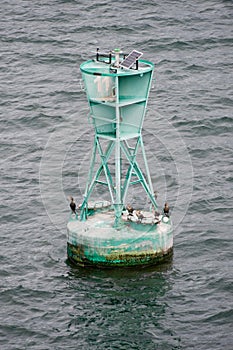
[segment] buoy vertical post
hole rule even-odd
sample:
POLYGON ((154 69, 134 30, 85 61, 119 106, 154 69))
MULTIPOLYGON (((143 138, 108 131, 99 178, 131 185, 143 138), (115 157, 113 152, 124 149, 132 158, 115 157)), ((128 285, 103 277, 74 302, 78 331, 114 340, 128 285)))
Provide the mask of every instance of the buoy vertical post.
POLYGON ((118 227, 120 223, 121 214, 123 209, 122 197, 121 188, 121 157, 120 136, 120 121, 119 100, 119 90, 118 77, 116 77, 116 87, 115 85, 116 93, 116 125, 115 156, 115 167, 116 189, 116 200, 114 205, 115 211, 115 226, 118 227))

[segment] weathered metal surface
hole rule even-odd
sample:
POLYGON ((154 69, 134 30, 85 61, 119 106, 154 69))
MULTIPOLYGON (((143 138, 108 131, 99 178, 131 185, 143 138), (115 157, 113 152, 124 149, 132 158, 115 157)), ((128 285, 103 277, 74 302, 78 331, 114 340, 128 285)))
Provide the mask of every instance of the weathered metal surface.
POLYGON ((105 266, 117 267, 118 266, 132 266, 154 264, 171 254, 173 245, 172 225, 170 221, 167 217, 162 217, 160 222, 156 224, 152 223, 148 224, 144 224, 140 222, 126 221, 122 221, 121 227, 117 229, 113 228, 114 218, 114 211, 107 211, 103 213, 97 212, 88 217, 88 221, 81 222, 72 217, 68 225, 68 234, 67 251, 69 259, 73 262, 82 265, 105 266))
POLYGON ((83 266, 109 267, 134 267, 147 265, 155 265, 164 262, 173 255, 173 248, 170 248, 168 251, 164 252, 145 251, 140 253, 134 252, 130 254, 125 253, 113 254, 108 256, 104 259, 98 259, 98 256, 95 257, 95 259, 89 257, 84 254, 85 249, 82 245, 78 246, 74 246, 68 243, 67 244, 67 254, 70 261, 76 265, 83 266))

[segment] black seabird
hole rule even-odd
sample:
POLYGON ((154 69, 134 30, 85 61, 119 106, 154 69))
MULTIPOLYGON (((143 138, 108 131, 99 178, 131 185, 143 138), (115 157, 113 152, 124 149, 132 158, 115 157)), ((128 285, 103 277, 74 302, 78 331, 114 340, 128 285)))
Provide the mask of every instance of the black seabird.
POLYGON ((165 216, 169 217, 169 207, 167 202, 166 202, 163 210, 165 215, 165 216))
POLYGON ((137 210, 136 213, 136 215, 140 222, 141 222, 144 217, 144 216, 140 210, 137 210))
POLYGON ((133 211, 134 211, 133 207, 131 205, 127 205, 126 208, 128 212, 129 215, 133 215, 133 211))
POLYGON ((74 198, 72 197, 70 197, 71 202, 70 203, 70 207, 73 213, 75 214, 76 212, 76 205, 74 201, 74 198))

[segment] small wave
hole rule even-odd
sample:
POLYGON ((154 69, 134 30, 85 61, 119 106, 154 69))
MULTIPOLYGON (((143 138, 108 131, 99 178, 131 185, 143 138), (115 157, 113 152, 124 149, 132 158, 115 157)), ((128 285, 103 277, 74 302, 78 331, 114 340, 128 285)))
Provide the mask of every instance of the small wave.
POLYGON ((218 324, 221 325, 223 324, 223 320, 225 325, 227 323, 232 324, 232 309, 227 309, 223 311, 220 311, 209 316, 202 320, 205 323, 213 322, 218 324))

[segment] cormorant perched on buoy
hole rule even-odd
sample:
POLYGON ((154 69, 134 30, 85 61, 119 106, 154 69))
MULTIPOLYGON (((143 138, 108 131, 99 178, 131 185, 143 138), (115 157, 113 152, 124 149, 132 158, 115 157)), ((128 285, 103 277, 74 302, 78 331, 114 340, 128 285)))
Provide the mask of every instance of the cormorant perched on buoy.
POLYGON ((160 221, 160 216, 161 216, 160 212, 154 210, 154 215, 155 221, 156 219, 159 223, 160 221))
POLYGON ((169 207, 167 202, 166 201, 163 211, 165 215, 165 216, 169 217, 169 207))
POLYGON ((128 212, 128 214, 132 216, 133 214, 134 209, 133 208, 131 205, 127 205, 126 208, 128 212))
POLYGON ((72 213, 76 214, 76 205, 73 197, 70 197, 70 207, 72 211, 72 213))
POLYGON ((144 217, 144 216, 140 210, 137 210, 136 213, 136 215, 140 222, 141 222, 144 217))

